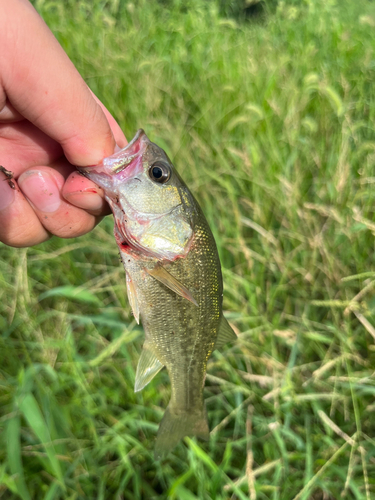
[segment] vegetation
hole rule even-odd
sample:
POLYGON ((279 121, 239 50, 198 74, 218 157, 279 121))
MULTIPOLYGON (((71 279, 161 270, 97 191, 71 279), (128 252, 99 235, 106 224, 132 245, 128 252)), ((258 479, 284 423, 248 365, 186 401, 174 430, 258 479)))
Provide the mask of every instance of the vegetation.
POLYGON ((224 307, 228 318, 240 336, 237 343, 213 354, 208 369, 205 393, 211 432, 209 443, 186 438, 165 461, 155 463, 152 450, 157 428, 171 393, 167 373, 163 371, 140 393, 133 393, 136 366, 143 340, 142 329, 134 323, 126 296, 125 279, 112 234, 112 217, 107 217, 91 234, 72 241, 55 239, 31 249, 0 248, 0 497, 7 499, 105 499, 250 500, 366 499, 375 497, 375 273, 374 264, 375 202, 374 175, 375 153, 375 4, 364 0, 280 2, 256 18, 225 17, 219 3, 201 0, 160 2, 113 0, 35 0, 38 9, 88 83, 122 125, 130 140, 139 126, 168 152, 205 212, 216 237, 222 261, 225 284, 224 307))

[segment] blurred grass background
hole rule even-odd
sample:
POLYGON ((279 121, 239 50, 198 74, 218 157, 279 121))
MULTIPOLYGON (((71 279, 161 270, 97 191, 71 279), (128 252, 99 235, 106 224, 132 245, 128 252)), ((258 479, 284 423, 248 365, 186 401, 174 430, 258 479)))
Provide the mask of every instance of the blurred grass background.
POLYGON ((194 500, 258 499, 287 500, 370 499, 375 497, 375 270, 374 265, 375 203, 375 88, 375 3, 366 0, 331 0, 277 1, 252 7, 245 2, 206 1, 34 0, 35 5, 89 85, 117 119, 130 140, 140 126, 166 150, 202 206, 215 235, 222 261, 225 285, 224 308, 239 337, 238 343, 214 354, 209 364, 205 392, 212 439, 207 443, 186 438, 163 463, 152 459, 155 433, 170 396, 168 376, 163 370, 141 393, 133 394, 135 371, 143 339, 142 329, 134 323, 126 296, 125 278, 112 234, 112 220, 109 216, 91 234, 72 241, 55 239, 31 249, 0 248, 0 499, 149 499, 194 500))

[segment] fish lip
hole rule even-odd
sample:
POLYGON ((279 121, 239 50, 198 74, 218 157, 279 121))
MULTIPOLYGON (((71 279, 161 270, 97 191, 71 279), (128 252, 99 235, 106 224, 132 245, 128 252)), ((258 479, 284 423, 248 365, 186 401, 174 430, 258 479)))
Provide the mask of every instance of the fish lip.
POLYGON ((113 176, 119 173, 132 164, 137 158, 143 154, 147 146, 150 142, 144 130, 139 128, 133 139, 123 148, 119 151, 103 159, 99 164, 82 167, 76 167, 84 177, 90 178, 90 174, 95 172, 98 173, 102 172, 108 175, 113 176))
POLYGON ((103 159, 103 164, 107 169, 108 173, 115 175, 119 173, 131 165, 138 157, 143 155, 148 143, 150 142, 146 134, 143 129, 139 129, 136 133, 134 137, 123 149, 107 158, 103 159))
POLYGON ((103 160, 103 164, 108 165, 112 173, 116 174, 120 172, 130 165, 139 155, 143 153, 144 148, 142 139, 147 138, 147 137, 143 129, 139 129, 133 139, 122 149, 118 152, 103 160), (116 158, 120 159, 118 163, 115 162, 116 158))
POLYGON ((117 154, 121 152, 124 152, 132 147, 138 140, 144 136, 146 136, 147 137, 145 132, 141 127, 136 133, 136 134, 132 140, 124 147, 126 148, 121 149, 117 154))

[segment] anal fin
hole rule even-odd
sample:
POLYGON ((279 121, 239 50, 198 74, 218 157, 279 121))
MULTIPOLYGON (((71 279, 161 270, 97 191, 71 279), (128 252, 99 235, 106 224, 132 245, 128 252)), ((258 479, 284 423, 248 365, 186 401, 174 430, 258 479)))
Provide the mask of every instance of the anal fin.
POLYGON ((139 323, 139 308, 138 301, 135 288, 134 283, 128 273, 126 273, 126 277, 127 291, 128 299, 131 306, 134 317, 137 323, 138 325, 139 323))
POLYGON ((134 391, 137 392, 142 390, 164 366, 151 351, 143 347, 137 368, 136 375, 134 391))
POLYGON ((157 265, 152 270, 146 269, 147 273, 162 283, 177 294, 183 297, 194 304, 195 306, 199 306, 197 302, 194 298, 189 290, 181 283, 167 271, 166 271, 164 267, 157 265))
POLYGON ((237 336, 233 330, 224 316, 222 316, 219 328, 218 336, 216 340, 215 347, 215 349, 221 348, 224 345, 229 342, 234 342, 237 338, 237 336))

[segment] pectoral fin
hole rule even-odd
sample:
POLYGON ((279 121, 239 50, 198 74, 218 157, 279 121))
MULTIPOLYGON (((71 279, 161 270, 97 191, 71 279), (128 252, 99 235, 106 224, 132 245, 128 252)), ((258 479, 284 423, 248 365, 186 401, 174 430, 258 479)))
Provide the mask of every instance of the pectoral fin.
POLYGON ((235 341, 237 338, 237 336, 223 315, 221 321, 219 328, 218 336, 215 345, 215 349, 219 349, 220 348, 227 343, 235 341))
POLYGON ((163 365, 152 352, 144 347, 142 350, 140 358, 138 364, 136 373, 135 386, 134 391, 137 392, 142 390, 153 378, 163 367, 163 365))
POLYGON ((126 277, 127 291, 128 299, 131 306, 134 317, 137 323, 138 325, 139 323, 139 308, 138 301, 135 288, 134 283, 128 273, 126 273, 126 277))
POLYGON ((157 266, 151 270, 146 269, 147 273, 162 283, 177 294, 183 297, 191 302, 196 306, 198 306, 198 304, 188 289, 183 285, 167 271, 161 266, 157 266))

